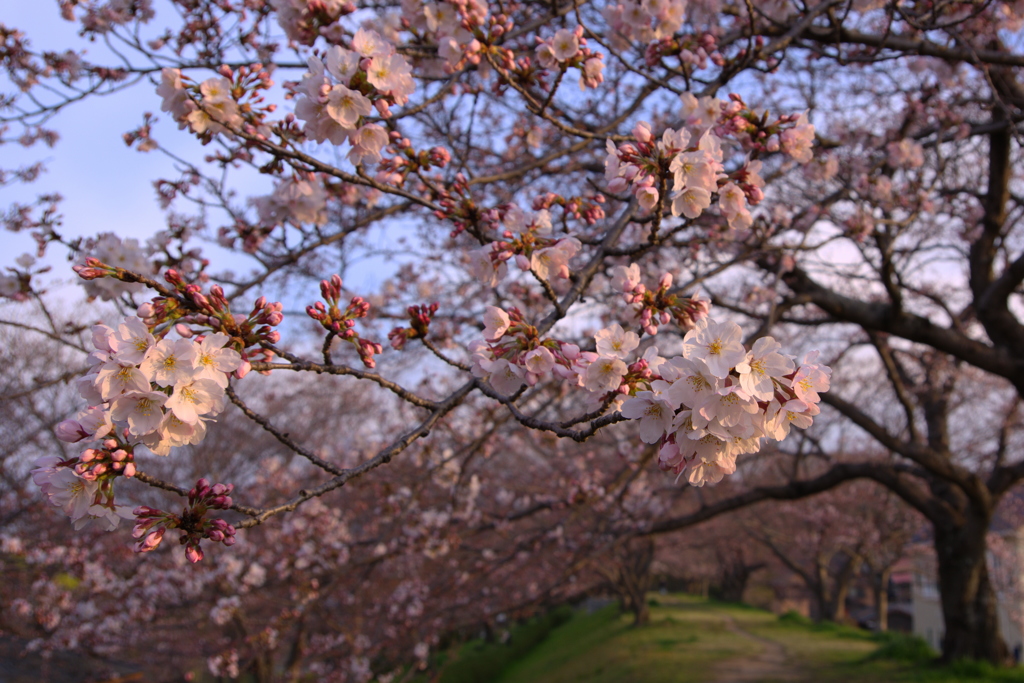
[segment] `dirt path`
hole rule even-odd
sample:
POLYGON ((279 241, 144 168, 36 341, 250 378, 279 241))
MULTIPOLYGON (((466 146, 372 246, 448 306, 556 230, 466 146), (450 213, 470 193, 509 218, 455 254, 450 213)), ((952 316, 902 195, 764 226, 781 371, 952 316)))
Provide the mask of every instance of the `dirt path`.
POLYGON ((719 683, 780 683, 806 680, 804 673, 791 661, 785 648, 781 643, 749 633, 740 627, 731 616, 724 615, 726 628, 733 634, 758 644, 761 650, 757 653, 723 661, 716 665, 709 680, 719 683))

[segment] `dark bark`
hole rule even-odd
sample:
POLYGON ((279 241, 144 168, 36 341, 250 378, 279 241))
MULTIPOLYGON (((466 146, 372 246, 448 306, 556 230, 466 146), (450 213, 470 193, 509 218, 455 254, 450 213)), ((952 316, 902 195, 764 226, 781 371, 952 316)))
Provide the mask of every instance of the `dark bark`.
POLYGON ((833 622, 840 622, 846 619, 846 599, 853 580, 858 572, 861 565, 861 559, 859 555, 843 552, 840 556, 838 570, 828 571, 823 572, 821 577, 825 587, 829 586, 829 574, 833 573, 834 577, 831 582, 831 589, 826 591, 821 604, 822 608, 822 619, 833 622))
POLYGON ((614 556, 608 566, 598 566, 597 570, 607 578, 612 590, 619 596, 621 611, 632 613, 634 617, 633 626, 641 626, 649 623, 650 611, 645 596, 650 587, 652 578, 650 571, 654 556, 654 541, 649 538, 637 538, 630 540, 617 548, 614 556))
POLYGON ((716 592, 718 598, 727 602, 741 602, 748 582, 753 573, 766 566, 766 562, 747 562, 741 552, 737 552, 731 558, 727 559, 719 552, 719 561, 722 570, 716 592))
POLYGON ((942 642, 942 659, 948 661, 965 658, 985 660, 998 664, 1011 664, 1010 654, 1000 632, 997 615, 997 600, 988 576, 985 553, 986 547, 985 539, 992 513, 970 509, 965 511, 966 523, 959 526, 935 524, 935 546, 938 562, 938 584, 946 630, 942 642))
POLYGON ((879 571, 872 571, 872 575, 875 607, 877 614, 877 620, 875 630, 879 632, 886 632, 888 629, 888 585, 892 570, 891 567, 886 567, 879 571))

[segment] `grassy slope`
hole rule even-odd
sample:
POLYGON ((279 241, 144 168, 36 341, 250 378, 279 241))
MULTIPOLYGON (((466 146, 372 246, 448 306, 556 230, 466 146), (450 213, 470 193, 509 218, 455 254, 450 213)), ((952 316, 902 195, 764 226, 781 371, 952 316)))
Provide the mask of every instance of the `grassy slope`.
POLYGON ((631 616, 618 614, 614 605, 591 615, 581 615, 556 631, 528 656, 505 671, 499 683, 564 683, 583 681, 598 683, 627 681, 688 683, 708 680, 706 676, 714 662, 756 651, 760 647, 739 639, 727 630, 724 616, 712 610, 696 608, 697 602, 677 605, 656 605, 651 608, 651 623, 642 629, 630 628, 631 616))
POLYGON ((783 680, 780 671, 794 677, 786 679, 820 683, 957 683, 968 680, 1024 683, 1024 671, 1014 670, 994 672, 986 666, 968 663, 953 667, 938 667, 921 658, 923 651, 914 642, 899 638, 882 641, 868 633, 849 628, 813 625, 799 619, 781 619, 767 612, 734 605, 715 604, 681 596, 658 596, 659 604, 652 607, 651 625, 640 629, 629 628, 630 617, 618 615, 613 607, 588 615, 580 614, 554 631, 544 642, 504 670, 497 683, 662 683, 712 683, 738 667, 754 674, 741 680, 783 680), (785 655, 772 674, 766 661, 785 655), (900 658, 879 657, 881 647, 900 658), (737 633, 737 628, 755 638, 737 633), (762 666, 766 676, 757 675, 762 666))

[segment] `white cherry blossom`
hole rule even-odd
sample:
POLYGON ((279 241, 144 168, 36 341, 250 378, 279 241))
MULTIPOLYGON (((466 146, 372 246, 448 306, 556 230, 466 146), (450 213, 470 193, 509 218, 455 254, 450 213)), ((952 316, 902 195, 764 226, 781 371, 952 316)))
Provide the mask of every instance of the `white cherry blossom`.
POLYGON ((483 331, 484 339, 491 341, 496 341, 505 334, 510 325, 510 319, 507 313, 501 308, 494 306, 487 306, 484 313, 483 320, 485 326, 483 331))
POLYGON ((640 391, 637 395, 626 400, 622 406, 621 411, 622 415, 630 419, 640 419, 640 439, 649 444, 657 443, 670 428, 675 417, 674 408, 666 401, 658 397, 652 391, 640 391))
POLYGON ((730 322, 717 323, 705 318, 697 322, 696 326, 684 336, 684 357, 703 360, 714 376, 725 379, 736 364, 743 361, 746 355, 746 351, 741 342, 742 330, 736 323, 730 322))
POLYGON ((342 126, 346 128, 355 128, 362 117, 367 116, 373 111, 373 106, 369 100, 359 92, 348 88, 344 85, 335 85, 328 94, 325 110, 329 116, 342 126))
POLYGON ((195 366, 196 372, 193 376, 197 379, 211 379, 223 389, 228 386, 227 374, 237 369, 242 364, 242 358, 235 349, 223 348, 230 339, 227 335, 220 333, 215 333, 206 336, 198 346, 196 353, 195 366))
POLYGON ((622 379, 628 369, 625 363, 617 358, 607 358, 601 357, 594 361, 587 367, 584 386, 589 392, 602 393, 618 389, 622 379))
POLYGON ((602 356, 623 359, 627 358, 639 345, 639 336, 634 332, 624 330, 619 324, 614 324, 609 327, 601 330, 595 334, 597 352, 602 356))
POLYGON ((195 344, 188 339, 172 340, 163 339, 151 348, 140 368, 146 378, 162 387, 170 386, 190 379, 194 373, 196 353, 195 344))
POLYGON ((115 421, 120 422, 127 421, 132 434, 139 436, 152 432, 159 428, 164 416, 162 407, 168 400, 167 395, 161 392, 145 391, 143 392, 131 392, 118 397, 111 403, 111 418, 115 421))
POLYGON ((223 408, 223 389, 214 381, 207 379, 190 379, 176 384, 172 395, 167 401, 165 405, 168 410, 172 411, 177 418, 188 424, 195 424, 201 415, 220 412, 223 408))
POLYGON ((775 386, 774 381, 793 372, 794 366, 793 361, 778 352, 782 345, 770 337, 763 337, 757 340, 743 362, 737 364, 736 369, 740 379, 740 386, 753 397, 765 401, 771 400, 775 393, 775 386))

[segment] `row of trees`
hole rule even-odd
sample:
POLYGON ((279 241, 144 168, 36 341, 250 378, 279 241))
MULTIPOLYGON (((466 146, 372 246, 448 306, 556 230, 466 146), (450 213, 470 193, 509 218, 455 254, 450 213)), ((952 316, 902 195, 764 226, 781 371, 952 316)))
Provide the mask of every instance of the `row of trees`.
MULTIPOLYGON (((9 579, 2 593, 2 629, 30 651, 57 654, 70 650, 108 664, 95 667, 96 676, 140 672, 153 679, 206 669, 225 676, 248 673, 263 681, 298 680, 311 673, 330 679, 398 675, 409 666, 429 665, 434 653, 466 637, 498 637, 513 620, 598 592, 617 594, 639 624, 648 618, 646 594, 656 577, 703 578, 723 598, 741 600, 753 574, 768 567, 790 568, 805 585, 817 618, 842 619, 843 594, 863 577, 867 565, 884 575, 901 553, 907 537, 922 526, 876 487, 854 484, 801 503, 768 503, 694 527, 678 538, 636 537, 653 521, 700 506, 696 488, 682 488, 649 467, 655 450, 598 436, 584 444, 556 440, 538 441, 530 431, 511 429, 501 413, 472 413, 479 423, 434 433, 427 444, 412 448, 402 474, 353 488, 347 506, 331 507, 314 500, 283 520, 247 531, 229 552, 212 551, 194 568, 177 549, 160 549, 140 561, 122 537, 99 529, 54 526, 52 512, 18 473, 33 453, 70 448, 52 435, 69 394, 55 387, 49 397, 32 382, 56 363, 18 336, 7 338, 5 361, 26 367, 26 374, 6 378, 3 424, 22 445, 7 456, 2 557, 9 579), (842 572, 839 559, 857 562, 853 571, 842 572), (505 459, 517 452, 517 467, 510 470, 505 459)), ((153 477, 242 482, 277 495, 315 483, 315 469, 264 430, 252 431, 245 415, 234 409, 221 414, 216 431, 182 458, 149 470, 153 477)), ((374 405, 353 395, 352 381, 284 383, 239 401, 305 437, 304 443, 323 458, 337 452, 337 429, 353 434, 346 457, 355 463, 382 443, 398 424, 373 420, 374 405)), ((138 502, 153 507, 175 507, 173 493, 155 491, 138 502)), ((737 489, 731 480, 714 490, 721 497, 737 489)), ((751 481, 765 477, 753 468, 743 474, 751 481)), ((765 460, 773 470, 782 454, 765 460)))
MULTIPOLYGON (((78 240, 64 233, 53 193, 10 207, 5 224, 36 238, 37 258, 65 246, 75 255, 88 292, 143 320, 88 336, 81 312, 70 324, 46 309, 44 270, 30 257, 8 265, 0 290, 15 302, 33 301, 42 313, 30 319, 10 308, 5 323, 63 343, 63 368, 47 367, 12 396, 50 390, 95 360, 82 396, 119 428, 66 424, 56 433, 101 438, 85 455, 38 432, 17 441, 64 454, 41 478, 52 502, 63 502, 55 482, 85 477, 88 501, 65 506, 76 520, 115 520, 126 500, 153 508, 138 517, 142 550, 180 533, 193 561, 213 544, 251 535, 252 541, 207 552, 265 568, 258 538, 332 518, 339 526, 313 536, 395 586, 336 586, 345 600, 407 607, 404 637, 421 628, 422 654, 454 623, 419 620, 432 571, 451 594, 451 609, 471 621, 564 591, 585 559, 619 552, 628 602, 637 605, 648 538, 677 531, 762 500, 805 498, 858 478, 880 483, 932 524, 945 622, 943 656, 1007 661, 985 558, 987 532, 999 503, 1023 475, 1018 408, 1023 386, 1019 289, 1024 276, 1016 179, 1023 100, 1017 78, 1022 17, 1016 3, 823 1, 819 3, 456 3, 213 2, 191 1, 59 3, 62 17, 110 54, 37 50, 15 27, 4 27, 5 144, 53 142, 49 123, 79 100, 138 85, 165 120, 148 115, 124 140, 141 152, 170 154, 181 175, 155 181, 169 224, 144 245, 110 235, 78 240), (292 457, 222 440, 244 436, 207 420, 232 404, 292 457), (185 498, 200 475, 237 485, 229 500, 192 495, 182 514, 135 481, 185 498), (280 419, 273 397, 290 385, 291 399, 324 396, 322 420, 280 419), (654 461, 699 485, 733 473, 738 459, 755 470, 702 497, 654 471, 654 461), (381 284, 329 277, 363 258, 393 264, 381 284), (191 358, 214 358, 207 341, 223 333, 225 354, 209 372, 191 358), (460 572, 445 558, 458 548, 485 559, 460 572), (153 427, 129 399, 159 406, 163 422, 153 427), (270 179, 263 195, 237 194, 257 172, 270 179), (493 593, 502 571, 523 581, 521 591, 493 593), (783 445, 754 456, 772 438, 783 445)), ((316 649, 336 677, 364 678, 391 668, 389 620, 369 616, 334 638, 308 635, 300 614, 320 607, 325 576, 295 577, 286 571, 279 587, 291 624, 289 653, 316 649)), ((165 571, 201 594, 188 569, 159 554, 137 573, 165 571)), ((247 584, 238 566, 207 588, 227 601, 247 584)), ((3 183, 34 180, 39 168, 5 170, 3 183)), ((841 592, 817 581, 822 604, 840 605, 841 592)), ((301 657, 258 665, 276 675, 301 657)), ((79 540, 86 558, 110 541, 79 540)))

